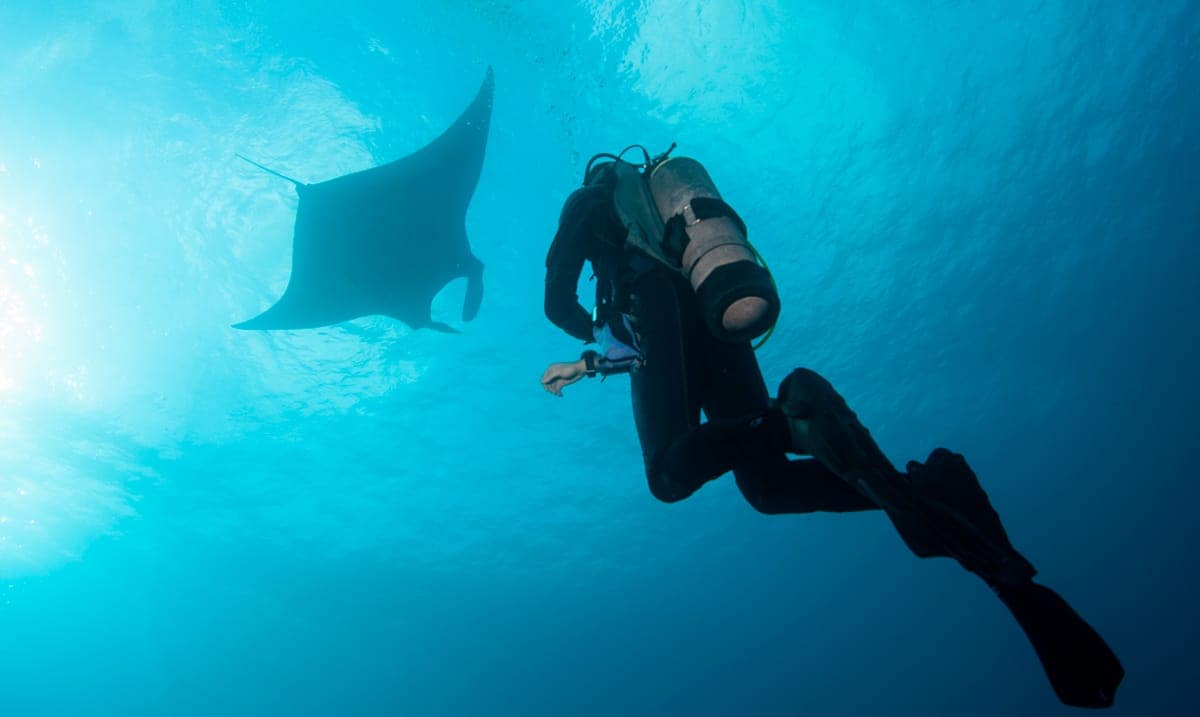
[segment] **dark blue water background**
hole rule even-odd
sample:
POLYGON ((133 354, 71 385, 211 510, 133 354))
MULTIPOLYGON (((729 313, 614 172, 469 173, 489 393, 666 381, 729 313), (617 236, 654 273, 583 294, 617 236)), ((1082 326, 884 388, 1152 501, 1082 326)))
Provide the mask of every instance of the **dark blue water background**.
MULTIPOLYGON (((797 364, 829 375, 897 462, 947 444, 971 458, 1020 547, 1119 651, 1130 673, 1115 714, 1197 714, 1197 489, 1200 226, 1200 8, 1191 0, 958 2, 601 0, 514 2, 168 3, 142 2, 6 2, 0 8, 0 705, 3 715, 1025 715, 1062 713, 1023 637, 984 586, 946 561, 916 562, 880 515, 772 517, 756 515, 725 479, 678 505, 657 504, 646 491, 623 378, 578 385, 557 401, 537 386, 543 366, 580 350, 541 317, 542 260, 563 200, 591 154, 641 142, 703 158, 776 273, 785 303, 781 327, 759 357, 772 386, 797 364), (290 186, 233 159, 242 152, 309 182, 401 157, 436 136, 468 101, 491 63, 498 91, 486 166, 467 221, 474 249, 488 266, 484 310, 460 337, 417 332, 380 317, 309 332, 242 333, 227 327, 266 308, 286 285, 295 197, 290 186)), ((455 282, 437 299, 435 315, 454 321, 465 287, 455 282)))

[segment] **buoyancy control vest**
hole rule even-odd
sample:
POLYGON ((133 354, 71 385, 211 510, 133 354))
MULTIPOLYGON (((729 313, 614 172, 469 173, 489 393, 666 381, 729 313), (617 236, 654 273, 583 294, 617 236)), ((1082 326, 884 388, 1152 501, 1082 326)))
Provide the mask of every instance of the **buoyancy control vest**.
POLYGON ((781 304, 773 279, 747 238, 746 226, 736 212, 723 200, 703 165, 693 158, 668 156, 673 148, 653 159, 644 148, 634 145, 642 151, 647 161, 640 165, 624 161, 620 155, 596 155, 613 159, 614 201, 617 214, 628 232, 625 242, 685 277, 695 292, 707 325, 715 337, 729 341, 748 341, 769 331, 778 319, 781 304))

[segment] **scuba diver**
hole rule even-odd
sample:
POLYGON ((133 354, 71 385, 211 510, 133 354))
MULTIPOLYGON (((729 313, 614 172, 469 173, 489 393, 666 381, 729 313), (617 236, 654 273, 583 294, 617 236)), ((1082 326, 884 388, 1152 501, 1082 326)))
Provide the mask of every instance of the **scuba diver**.
POLYGON ((1106 643, 1057 593, 1033 581, 1035 567, 1014 548, 977 478, 962 456, 939 447, 924 462, 910 461, 902 473, 893 466, 835 388, 815 371, 798 367, 783 380, 774 399, 770 396, 750 342, 772 330, 781 307, 773 279, 746 236, 746 224, 721 197, 704 167, 694 159, 670 156, 675 144, 655 158, 637 144, 618 154, 598 154, 587 164, 583 184, 567 198, 546 261, 545 312, 550 321, 576 339, 595 345, 574 361, 550 364, 540 379, 545 390, 561 397, 564 388, 586 377, 629 374, 635 423, 651 493, 665 503, 685 499, 711 480, 731 471, 742 496, 758 511, 769 514, 882 510, 917 557, 950 557, 984 580, 1011 612, 1031 642, 1059 699, 1070 706, 1110 707, 1125 670, 1106 643), (591 264, 597 286, 594 313, 580 305, 576 290, 585 261, 591 264), (640 150, 640 164, 623 159, 632 150, 640 150))

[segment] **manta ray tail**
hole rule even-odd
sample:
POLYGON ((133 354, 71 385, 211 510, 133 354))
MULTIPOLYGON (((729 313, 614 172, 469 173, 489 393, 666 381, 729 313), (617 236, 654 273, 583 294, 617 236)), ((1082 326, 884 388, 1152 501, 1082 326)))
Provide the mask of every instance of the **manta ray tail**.
POLYGON ((268 173, 292 183, 294 185, 298 187, 303 186, 303 183, 297 180, 265 166, 239 153, 235 155, 241 159, 268 173))

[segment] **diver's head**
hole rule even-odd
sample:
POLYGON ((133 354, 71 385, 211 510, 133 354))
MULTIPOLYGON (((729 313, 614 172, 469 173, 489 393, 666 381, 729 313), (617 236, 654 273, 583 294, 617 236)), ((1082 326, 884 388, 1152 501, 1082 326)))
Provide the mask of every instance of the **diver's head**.
POLYGON ((590 161, 585 171, 584 186, 602 185, 610 183, 615 177, 614 171, 615 167, 615 161, 610 160, 604 161, 597 161, 602 158, 598 155, 590 161))
POLYGON ((607 153, 600 153, 593 156, 586 165, 583 186, 615 184, 617 163, 624 162, 629 163, 623 157, 632 150, 640 150, 643 162, 639 164, 630 164, 642 171, 650 171, 670 157, 670 153, 676 148, 676 143, 672 144, 666 151, 652 158, 649 152, 643 145, 637 144, 630 145, 617 154, 607 153))

